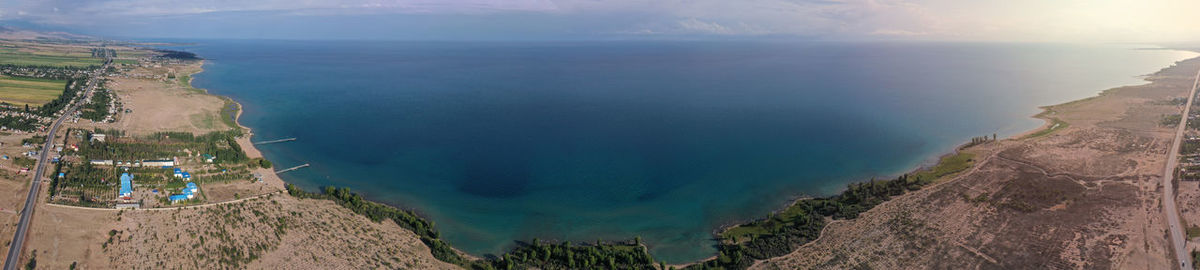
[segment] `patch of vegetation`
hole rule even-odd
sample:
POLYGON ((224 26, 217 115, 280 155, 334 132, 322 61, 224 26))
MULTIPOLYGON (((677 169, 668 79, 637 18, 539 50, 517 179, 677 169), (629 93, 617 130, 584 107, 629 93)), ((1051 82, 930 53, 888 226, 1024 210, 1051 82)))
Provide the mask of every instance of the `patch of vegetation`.
POLYGON ((958 152, 954 154, 942 157, 936 165, 930 168, 913 173, 910 177, 920 181, 930 182, 956 173, 964 171, 969 168, 974 164, 974 160, 975 154, 964 152, 958 152))
POLYGON ((1150 101, 1149 103, 1153 105, 1171 105, 1178 106, 1185 105, 1187 101, 1187 97, 1178 97, 1167 100, 1158 100, 1150 101))
POLYGON ((1194 250, 1192 252, 1191 250, 1191 255, 1194 269, 1200 269, 1200 266, 1198 266, 1198 263, 1200 263, 1200 251, 1194 250))
POLYGON ((33 137, 27 138, 22 139, 22 144, 33 144, 33 145, 45 143, 46 141, 46 136, 44 135, 34 135, 33 137))
POLYGON ((18 116, 0 116, 0 127, 4 127, 10 129, 23 131, 27 132, 31 132, 36 130, 40 126, 40 122, 36 119, 28 117, 18 116))
POLYGON ((54 197, 57 193, 58 186, 60 182, 59 172, 62 172, 62 168, 65 162, 60 162, 55 165, 55 169, 51 177, 52 179, 50 183, 50 187, 48 189, 49 199, 54 197))
POLYGON ((252 167, 270 168, 274 165, 270 161, 264 158, 255 158, 251 160, 249 165, 252 167))
POLYGON ((37 253, 34 249, 31 253, 30 259, 26 265, 25 264, 24 269, 29 270, 33 270, 37 268, 37 253))
POLYGON ((748 267, 755 261, 784 255, 793 251, 801 245, 816 239, 825 225, 825 218, 830 217, 834 219, 851 219, 894 196, 917 190, 943 177, 949 176, 965 170, 973 164, 973 154, 960 152, 956 154, 943 157, 939 163, 931 168, 919 171, 910 175, 903 175, 893 180, 879 181, 873 180, 868 182, 852 184, 840 194, 827 197, 799 200, 781 212, 771 214, 767 218, 729 228, 719 235, 721 242, 718 246, 718 257, 689 267, 689 269, 743 269, 748 267))
POLYGON ((1186 233, 1189 239, 1190 238, 1200 237, 1200 226, 1193 225, 1189 227, 1187 227, 1186 232, 1186 233))
POLYGON ((1180 122, 1182 118, 1180 114, 1173 114, 1171 115, 1164 115, 1160 120, 1159 124, 1160 126, 1169 127, 1173 127, 1177 126, 1180 122))
POLYGON ((182 51, 168 50, 155 50, 163 54, 158 57, 165 58, 183 60, 199 60, 202 58, 197 57, 194 53, 182 51))
POLYGON ((109 89, 98 89, 94 94, 90 102, 83 107, 81 113, 81 118, 99 122, 104 120, 109 116, 109 112, 112 101, 112 95, 109 89))
POLYGON ((36 160, 32 158, 26 157, 14 157, 13 160, 14 165, 24 168, 31 168, 36 164, 36 160))
POLYGON ((1066 122, 1054 117, 1050 117, 1047 119, 1052 120, 1048 128, 1041 129, 1022 138, 1026 139, 1033 138, 1043 136, 1065 128, 1070 125, 1066 122))
POLYGON ((220 112, 220 117, 222 122, 228 127, 237 129, 239 126, 236 122, 237 115, 240 108, 239 104, 235 102, 228 98, 223 98, 224 104, 220 112))

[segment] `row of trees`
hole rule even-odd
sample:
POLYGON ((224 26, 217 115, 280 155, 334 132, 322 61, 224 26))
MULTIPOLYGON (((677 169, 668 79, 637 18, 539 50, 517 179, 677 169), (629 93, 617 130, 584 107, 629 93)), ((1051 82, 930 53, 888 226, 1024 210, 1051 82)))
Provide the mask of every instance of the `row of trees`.
POLYGON ((197 136, 189 132, 158 132, 144 138, 116 138, 117 136, 112 136, 104 142, 84 140, 81 144, 79 153, 89 159, 133 160, 166 158, 180 155, 184 149, 216 156, 215 163, 241 164, 251 161, 235 140, 240 132, 238 130, 212 132, 197 136))
POLYGON ((165 58, 183 60, 198 60, 202 58, 197 57, 194 53, 182 51, 165 50, 155 50, 164 54, 158 57, 165 58))
MULTIPOLYGON (((688 267, 687 269, 746 269, 756 261, 784 255, 817 238, 826 224, 826 219, 852 219, 895 196, 921 189, 940 177, 964 170, 970 162, 971 155, 963 154, 945 158, 935 167, 919 172, 913 178, 906 174, 890 180, 872 180, 868 182, 850 184, 845 191, 832 196, 800 200, 782 212, 773 214, 767 218, 740 225, 720 235, 717 257, 688 267)), ((310 193, 288 183, 287 190, 293 197, 328 199, 376 221, 391 219, 401 226, 413 230, 432 251, 433 255, 440 260, 473 269, 582 269, 595 268, 618 269, 655 269, 655 261, 637 239, 631 243, 602 243, 574 246, 569 241, 556 244, 543 244, 536 239, 528 244, 522 244, 502 256, 476 261, 467 260, 441 239, 432 224, 411 212, 368 201, 346 188, 325 187, 322 194, 310 193)), ((986 142, 985 136, 978 139, 986 142)), ((666 265, 658 263, 660 269, 666 265)))
POLYGON ((91 51, 92 57, 101 58, 113 58, 117 57, 117 53, 116 50, 112 49, 102 48, 92 48, 91 51))
POLYGON ((737 235, 726 236, 718 247, 719 252, 718 257, 689 267, 688 269, 745 269, 755 261, 784 255, 790 253, 802 245, 817 238, 825 225, 825 217, 836 219, 851 219, 894 196, 901 195, 908 191, 917 190, 929 183, 929 179, 921 180, 903 175, 895 179, 852 184, 842 194, 826 197, 800 200, 781 214, 775 214, 766 219, 756 221, 738 226, 759 227, 767 233, 742 235, 751 239, 737 239, 737 235))
MULTIPOLYGON (((52 200, 56 199, 62 203, 72 203, 73 200, 78 200, 72 204, 83 206, 107 206, 112 198, 116 196, 119 183, 117 171, 110 168, 97 167, 85 162, 78 165, 63 164, 67 161, 60 161, 60 166, 70 168, 65 170, 65 176, 60 178, 57 174, 53 175, 50 194, 52 200)), ((56 171, 64 169, 58 167, 56 171)))
POLYGON ((433 224, 413 212, 366 200, 346 188, 324 187, 321 194, 305 191, 289 183, 286 188, 292 197, 332 200, 356 213, 364 215, 374 221, 391 220, 402 227, 412 230, 431 251, 435 258, 470 269, 582 269, 595 268, 618 269, 654 269, 655 263, 638 238, 632 243, 598 243, 587 245, 572 245, 569 241, 556 244, 544 244, 535 238, 531 243, 522 245, 499 257, 480 260, 471 260, 463 257, 440 237, 433 224))
POLYGON ((98 66, 77 67, 69 66, 65 67, 53 66, 23 65, 5 64, 0 64, 0 74, 17 77, 35 78, 61 80, 76 79, 76 80, 86 78, 86 73, 96 68, 98 66))
MULTIPOLYGON (((655 261, 637 239, 631 243, 598 243, 583 245, 573 245, 569 242, 554 244, 545 244, 536 239, 530 243, 521 245, 498 257, 477 261, 467 260, 441 239, 433 224, 411 212, 365 200, 359 195, 346 188, 324 187, 321 194, 304 191, 288 183, 287 188, 290 195, 300 198, 329 199, 376 222, 389 219, 406 228, 415 232, 439 260, 474 269, 577 269, 597 268, 618 269, 652 269, 664 265, 655 261)), ((689 269, 745 269, 755 261, 785 255, 802 245, 817 238, 822 228, 826 225, 825 218, 851 219, 892 197, 920 188, 928 183, 905 175, 891 180, 851 184, 848 189, 839 195, 798 201, 782 215, 773 215, 769 218, 742 225, 762 227, 769 233, 753 235, 748 239, 725 239, 718 246, 719 253, 716 258, 690 266, 689 269)))
POLYGON ((0 126, 10 129, 23 131, 30 132, 34 131, 40 126, 40 122, 36 119, 28 117, 12 115, 5 116, 0 116, 0 126))
POLYGON ((494 267, 504 269, 512 269, 516 268, 525 269, 655 269, 655 261, 641 244, 640 238, 631 243, 605 243, 599 242, 592 244, 574 245, 569 241, 553 244, 543 244, 537 238, 528 244, 523 244, 491 262, 494 267))
POLYGON ((440 238, 440 234, 433 227, 431 223, 411 212, 381 204, 364 200, 360 195, 353 193, 347 188, 324 187, 323 193, 314 193, 305 191, 292 184, 286 184, 286 188, 290 196, 300 198, 321 199, 332 200, 356 213, 361 214, 376 222, 388 219, 393 221, 400 226, 410 230, 420 237, 421 241, 430 248, 434 257, 442 261, 466 267, 472 266, 473 262, 461 256, 451 247, 440 238))
POLYGON ((68 80, 66 86, 65 84, 63 93, 53 100, 45 104, 38 108, 37 114, 43 116, 51 116, 65 107, 83 89, 86 79, 79 80, 68 80))
POLYGON ((112 95, 109 89, 98 89, 93 96, 90 102, 83 107, 81 114, 82 118, 98 122, 105 120, 108 116, 110 107, 112 100, 112 95))

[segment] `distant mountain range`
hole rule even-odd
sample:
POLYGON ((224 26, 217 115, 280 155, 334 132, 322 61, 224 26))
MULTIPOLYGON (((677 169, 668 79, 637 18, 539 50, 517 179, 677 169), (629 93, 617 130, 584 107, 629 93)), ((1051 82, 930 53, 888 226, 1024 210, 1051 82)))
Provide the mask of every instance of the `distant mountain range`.
POLYGON ((13 27, 0 25, 0 39, 15 40, 93 40, 97 38, 89 36, 56 31, 50 32, 46 32, 20 29, 13 27))

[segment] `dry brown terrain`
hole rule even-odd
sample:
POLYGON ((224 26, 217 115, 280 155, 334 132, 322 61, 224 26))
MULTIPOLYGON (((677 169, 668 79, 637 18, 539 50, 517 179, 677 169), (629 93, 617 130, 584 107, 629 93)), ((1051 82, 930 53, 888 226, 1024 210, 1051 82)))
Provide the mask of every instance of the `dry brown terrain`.
POLYGON ((32 177, 30 173, 19 174, 20 166, 15 165, 13 157, 22 156, 23 153, 34 149, 22 147, 21 140, 32 137, 32 133, 0 134, 0 155, 6 155, 11 157, 7 160, 0 160, 0 237, 4 237, 0 241, 0 251, 7 252, 12 240, 19 217, 18 212, 22 208, 30 186, 29 181, 32 177))
POLYGON ((285 195, 276 195, 234 203, 196 207, 186 209, 128 210, 123 211, 54 206, 40 206, 33 222, 39 226, 56 228, 52 230, 33 229, 28 249, 35 251, 39 268, 64 269, 73 263, 84 269, 108 269, 126 266, 135 269, 214 269, 218 268, 349 269, 382 268, 445 269, 454 267, 434 259, 413 233, 390 222, 375 223, 330 201, 293 198, 285 195))
MULTIPOLYGON (((180 84, 178 80, 166 79, 159 80, 142 78, 130 78, 114 77, 108 85, 117 93, 118 97, 131 112, 120 116, 115 124, 97 124, 97 126, 126 130, 138 134, 145 134, 162 131, 177 131, 192 132, 197 134, 229 129, 220 119, 220 111, 224 105, 224 100, 180 84)), ((158 67, 139 67, 127 72, 133 74, 149 74, 164 75, 173 73, 181 76, 195 73, 200 71, 201 62, 195 62, 185 65, 158 67)))
POLYGON ((1017 269, 1026 267, 1069 269, 1169 269, 1173 267, 1162 207, 1160 180, 1172 134, 1169 128, 1157 126, 1163 114, 1179 113, 1183 107, 1152 102, 1186 96, 1196 70, 1200 68, 1200 59, 1189 59, 1149 77, 1150 84, 1112 89, 1097 97, 1050 107, 1048 115, 1070 123, 1068 127, 1040 137, 1010 139, 971 148, 979 153, 977 166, 958 177, 884 203, 855 220, 834 222, 827 227, 819 239, 788 255, 755 264, 757 269, 843 269, 857 267, 884 269, 1017 269))

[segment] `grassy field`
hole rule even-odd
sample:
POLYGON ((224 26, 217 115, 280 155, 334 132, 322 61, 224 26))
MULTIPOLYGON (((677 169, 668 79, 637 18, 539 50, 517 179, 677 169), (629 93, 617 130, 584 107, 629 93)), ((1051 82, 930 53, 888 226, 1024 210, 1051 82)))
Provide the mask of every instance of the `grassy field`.
POLYGON ((7 77, 0 76, 0 101, 18 105, 24 105, 39 106, 53 100, 63 93, 66 81, 7 77))
POLYGON ((86 52, 48 50, 35 52, 30 52, 16 48, 10 47, 0 48, 0 64, 65 67, 83 67, 101 65, 104 59, 91 57, 90 53, 86 52))
POLYGON ((964 171, 974 165, 975 154, 960 151, 954 154, 943 157, 940 160, 934 167, 917 171, 909 176, 919 181, 935 181, 954 174, 964 171))
POLYGON ((1059 119, 1051 117, 1051 125, 1045 129, 1041 129, 1024 137, 1026 139, 1038 137, 1042 136, 1047 135, 1055 131, 1063 129, 1070 125, 1066 122, 1059 119))

